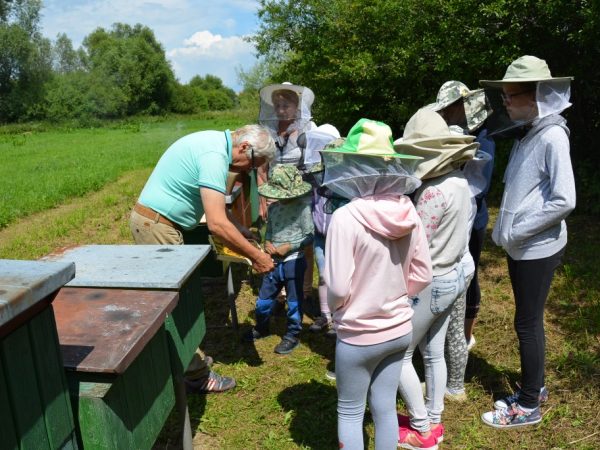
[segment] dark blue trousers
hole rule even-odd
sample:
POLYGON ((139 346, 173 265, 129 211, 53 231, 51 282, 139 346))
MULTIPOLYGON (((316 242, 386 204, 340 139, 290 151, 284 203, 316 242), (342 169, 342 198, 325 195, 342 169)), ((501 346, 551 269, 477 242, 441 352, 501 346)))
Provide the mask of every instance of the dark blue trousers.
POLYGON ((292 338, 297 338, 301 330, 302 317, 301 304, 303 300, 303 286, 304 274, 306 267, 306 261, 304 255, 296 259, 285 262, 281 262, 277 263, 274 270, 263 277, 262 283, 256 303, 255 315, 256 317, 256 329, 261 335, 265 335, 269 334, 269 320, 281 289, 285 286, 287 299, 287 330, 285 336, 292 338))

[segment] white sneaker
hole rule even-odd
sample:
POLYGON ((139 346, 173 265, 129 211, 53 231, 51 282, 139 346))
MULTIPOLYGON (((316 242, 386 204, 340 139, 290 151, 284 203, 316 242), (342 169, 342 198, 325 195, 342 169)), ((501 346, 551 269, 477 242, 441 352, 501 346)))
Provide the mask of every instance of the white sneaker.
POLYGON ((454 392, 446 388, 445 394, 444 397, 445 399, 454 402, 464 402, 468 400, 468 398, 464 389, 463 390, 454 392))
POLYGON ((467 351, 469 351, 474 347, 476 343, 476 339, 475 339, 474 335, 471 335, 471 337, 467 344, 467 351))

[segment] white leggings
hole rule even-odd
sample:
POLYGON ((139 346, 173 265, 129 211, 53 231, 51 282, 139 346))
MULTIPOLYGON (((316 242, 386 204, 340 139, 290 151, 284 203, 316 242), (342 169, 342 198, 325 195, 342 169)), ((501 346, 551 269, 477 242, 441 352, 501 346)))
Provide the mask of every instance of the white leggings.
POLYGON ((336 344, 335 362, 338 397, 338 436, 340 447, 346 450, 364 450, 363 435, 363 422, 367 396, 375 428, 375 450, 396 449, 398 441, 398 422, 396 410, 396 385, 401 371, 404 354, 411 341, 411 333, 402 337, 378 344, 363 346, 351 345, 338 340, 336 344))

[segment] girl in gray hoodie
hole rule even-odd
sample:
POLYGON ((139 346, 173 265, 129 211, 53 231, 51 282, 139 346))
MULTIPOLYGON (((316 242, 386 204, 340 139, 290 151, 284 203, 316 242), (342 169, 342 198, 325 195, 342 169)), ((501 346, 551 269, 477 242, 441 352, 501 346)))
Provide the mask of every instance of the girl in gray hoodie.
POLYGON ((569 106, 570 78, 553 78, 544 60, 531 56, 523 56, 511 64, 502 80, 480 82, 485 86, 501 88, 504 107, 509 118, 522 129, 522 135, 515 140, 504 177, 505 188, 492 239, 507 252, 508 268, 516 305, 514 325, 518 336, 521 365, 521 389, 494 403, 495 410, 482 415, 485 424, 498 428, 531 425, 541 421, 540 404, 548 398, 544 385, 545 340, 543 318, 545 304, 554 272, 560 263, 567 241, 566 217, 575 208, 575 187, 569 152, 569 133, 565 119, 558 114, 569 106))

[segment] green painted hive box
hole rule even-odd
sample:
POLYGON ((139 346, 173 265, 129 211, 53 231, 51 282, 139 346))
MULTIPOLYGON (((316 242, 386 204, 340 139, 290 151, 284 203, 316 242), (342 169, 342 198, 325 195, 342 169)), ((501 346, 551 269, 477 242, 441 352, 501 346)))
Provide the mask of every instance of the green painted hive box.
POLYGON ((168 339, 164 324, 167 315, 171 313, 177 304, 178 296, 172 292, 86 288, 64 288, 59 293, 54 304, 60 344, 69 383, 74 411, 78 419, 79 429, 79 441, 85 449, 150 449, 163 427, 175 403, 175 398, 168 346, 168 339))
POLYGON ((59 263, 32 261, 0 260, 0 448, 5 449, 78 449, 75 426, 58 340, 52 305, 56 292, 66 283, 74 277, 75 268, 73 263, 59 263))

